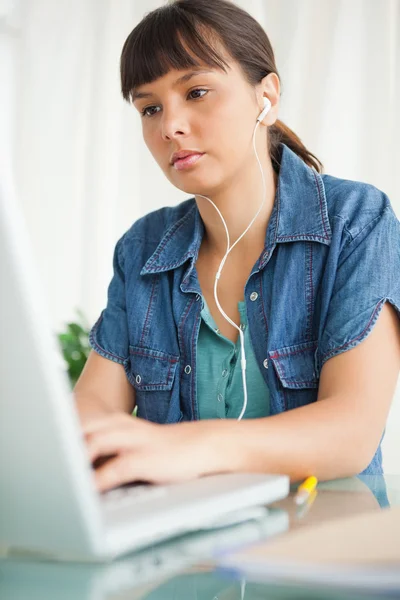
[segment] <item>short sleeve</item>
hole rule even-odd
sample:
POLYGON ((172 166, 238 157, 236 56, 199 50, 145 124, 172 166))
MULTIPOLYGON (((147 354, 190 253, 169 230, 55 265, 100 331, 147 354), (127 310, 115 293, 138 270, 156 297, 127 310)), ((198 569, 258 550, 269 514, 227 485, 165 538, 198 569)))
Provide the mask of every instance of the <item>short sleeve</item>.
POLYGON ((349 236, 340 254, 324 322, 319 336, 316 365, 319 371, 328 359, 356 346, 364 340, 373 329, 385 301, 389 301, 396 309, 400 318, 400 224, 390 204, 381 214, 369 222, 355 237, 349 236))
POLYGON ((117 243, 114 250, 113 259, 113 276, 108 287, 107 296, 107 304, 89 333, 89 341, 90 345, 97 353, 106 358, 120 364, 124 364, 129 356, 128 325, 127 321, 124 264, 124 256, 123 252, 124 236, 122 236, 117 243))

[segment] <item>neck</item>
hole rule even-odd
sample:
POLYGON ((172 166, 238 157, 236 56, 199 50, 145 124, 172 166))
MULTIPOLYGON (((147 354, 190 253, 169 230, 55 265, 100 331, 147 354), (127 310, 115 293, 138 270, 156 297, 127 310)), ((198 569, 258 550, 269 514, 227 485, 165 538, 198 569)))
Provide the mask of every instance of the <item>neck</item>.
MULTIPOLYGON (((230 257, 236 256, 243 259, 261 250, 264 246, 266 232, 274 204, 278 178, 273 168, 269 154, 265 152, 266 157, 264 161, 260 160, 263 171, 266 185, 265 197, 263 197, 263 184, 259 165, 255 158, 243 174, 237 175, 229 182, 224 182, 224 188, 213 192, 209 197, 219 209, 226 223, 229 233, 231 247, 248 226, 256 214, 264 200, 263 207, 251 227, 230 253, 230 257)), ((208 253, 216 258, 222 259, 227 250, 227 236, 222 220, 215 208, 209 201, 200 196, 196 196, 196 202, 205 227, 205 231, 202 244, 206 248, 208 253)))

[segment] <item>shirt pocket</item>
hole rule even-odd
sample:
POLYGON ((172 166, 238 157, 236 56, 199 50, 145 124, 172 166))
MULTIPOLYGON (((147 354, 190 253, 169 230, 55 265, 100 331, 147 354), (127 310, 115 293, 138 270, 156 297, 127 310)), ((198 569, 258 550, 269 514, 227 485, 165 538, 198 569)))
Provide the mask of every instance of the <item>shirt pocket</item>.
POLYGON ((284 405, 284 410, 287 410, 312 403, 317 400, 319 381, 315 368, 315 353, 319 343, 315 340, 284 347, 269 352, 269 356, 275 370, 283 397, 284 405))
POLYGON ((177 369, 179 362, 179 356, 158 350, 135 346, 129 346, 130 362, 130 366, 128 377, 135 390, 136 402, 139 417, 158 423, 173 422, 181 418, 168 418, 171 396, 177 369))

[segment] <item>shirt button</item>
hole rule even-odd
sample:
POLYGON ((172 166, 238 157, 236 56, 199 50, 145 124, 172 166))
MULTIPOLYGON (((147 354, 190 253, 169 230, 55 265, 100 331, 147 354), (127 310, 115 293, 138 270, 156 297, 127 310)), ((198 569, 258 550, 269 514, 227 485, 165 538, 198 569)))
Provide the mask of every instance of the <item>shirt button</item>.
POLYGON ((244 331, 246 327, 247 326, 243 323, 240 324, 240 328, 243 332, 244 331))
POLYGON ((202 298, 201 297, 198 293, 196 296, 196 301, 198 301, 202 298))
POLYGON ((191 366, 190 365, 186 365, 184 370, 186 374, 190 374, 191 370, 191 366))
POLYGON ((252 292, 250 296, 250 300, 253 301, 255 301, 258 297, 258 293, 256 292, 252 292))
POLYGON ((138 384, 140 384, 141 380, 141 376, 139 375, 137 375, 135 379, 138 384))
POLYGON ((224 399, 223 398, 222 394, 218 394, 217 398, 219 403, 220 402, 224 399))
POLYGON ((226 377, 227 373, 227 371, 225 368, 222 372, 222 377, 226 377))
POLYGON ((268 359, 265 359, 263 362, 263 366, 267 369, 268 369, 268 359))

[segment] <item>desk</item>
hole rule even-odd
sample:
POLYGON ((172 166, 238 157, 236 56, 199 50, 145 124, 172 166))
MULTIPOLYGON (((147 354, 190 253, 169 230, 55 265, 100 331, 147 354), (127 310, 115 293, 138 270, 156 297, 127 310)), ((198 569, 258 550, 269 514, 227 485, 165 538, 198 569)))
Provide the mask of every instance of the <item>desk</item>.
MULTIPOLYGON (((216 548, 234 543, 239 545, 262 539, 274 533, 266 518, 263 522, 239 525, 223 531, 183 536, 130 555, 107 565, 89 565, 49 563, 7 559, 0 561, 0 600, 133 600, 137 599, 158 600, 267 600, 301 598, 327 600, 333 599, 354 600, 365 597, 360 594, 334 591, 329 589, 318 590, 300 586, 245 582, 216 570, 212 557, 216 548)), ((400 505, 400 475, 381 477, 365 476, 320 483, 315 501, 307 513, 298 518, 293 500, 294 488, 288 498, 273 505, 272 515, 278 531, 281 524, 290 530, 342 516, 382 509, 388 505, 400 505)), ((368 595, 369 599, 380 597, 368 595)))

